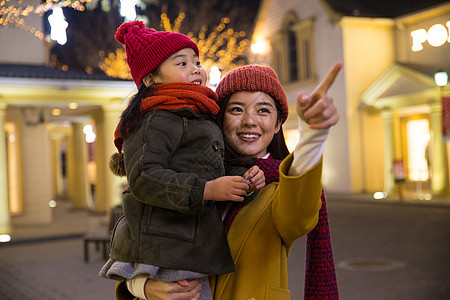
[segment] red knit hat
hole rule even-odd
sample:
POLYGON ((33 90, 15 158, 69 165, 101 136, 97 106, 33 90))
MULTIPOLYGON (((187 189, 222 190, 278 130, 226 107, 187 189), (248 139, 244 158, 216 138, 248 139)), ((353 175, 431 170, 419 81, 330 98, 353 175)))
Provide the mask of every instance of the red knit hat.
POLYGON ((143 78, 154 70, 171 55, 185 48, 192 48, 199 56, 199 51, 197 46, 190 38, 183 34, 163 31, 156 31, 151 29, 145 28, 145 24, 141 21, 130 21, 122 24, 118 29, 115 35, 115 39, 126 47, 127 58, 127 62, 129 66, 132 77, 137 86, 141 83, 143 78))
POLYGON ((237 68, 227 73, 217 86, 216 91, 218 98, 218 102, 222 101, 228 96, 239 91, 260 91, 270 95, 280 106, 282 111, 282 123, 284 123, 288 116, 288 102, 287 97, 274 70, 269 67, 254 65, 250 65, 237 68))

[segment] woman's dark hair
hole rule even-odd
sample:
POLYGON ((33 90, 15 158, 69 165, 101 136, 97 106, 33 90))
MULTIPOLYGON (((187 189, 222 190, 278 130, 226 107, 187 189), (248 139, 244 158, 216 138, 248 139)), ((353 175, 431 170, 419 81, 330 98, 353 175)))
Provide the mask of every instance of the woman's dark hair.
POLYGON ((274 100, 276 106, 277 112, 277 120, 280 124, 280 130, 274 136, 270 144, 268 145, 267 150, 271 155, 274 159, 282 160, 289 155, 289 151, 286 144, 281 123, 282 121, 282 115, 283 113, 281 107, 278 102, 274 100))
MULTIPOLYGON (((272 140, 268 146, 267 150, 271 155, 275 159, 282 160, 289 155, 289 151, 286 145, 283 133, 282 126, 280 126, 279 132, 275 134, 272 140)), ((224 137, 225 149, 225 161, 227 165, 236 165, 243 166, 249 168, 255 164, 256 158, 251 158, 242 156, 237 152, 230 146, 224 137)), ((229 95, 222 100, 219 104, 220 109, 217 118, 217 122, 222 131, 224 130, 223 121, 226 110, 227 105, 230 99, 231 95, 229 95)), ((276 106, 277 112, 277 122, 281 123, 282 119, 282 111, 277 101, 274 101, 276 106)))

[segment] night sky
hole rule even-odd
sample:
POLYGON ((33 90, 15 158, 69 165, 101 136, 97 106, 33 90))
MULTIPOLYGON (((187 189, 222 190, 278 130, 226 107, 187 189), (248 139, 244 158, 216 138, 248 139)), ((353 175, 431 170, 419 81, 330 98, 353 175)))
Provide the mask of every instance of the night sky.
MULTIPOLYGON (((105 12, 99 6, 95 10, 77 11, 70 8, 64 8, 64 14, 69 25, 67 30, 68 42, 64 45, 55 44, 52 50, 52 54, 56 54, 59 65, 68 65, 69 70, 83 70, 88 66, 94 67, 94 72, 103 72, 97 67, 101 59, 98 54, 101 49, 106 53, 113 52, 117 48, 121 47, 114 38, 115 31, 124 20, 119 14, 119 7, 113 6, 109 12, 105 12)), ((202 25, 207 25, 211 30, 220 23, 220 19, 226 16, 232 20, 227 28, 232 28, 236 31, 245 31, 250 39, 254 21, 259 7, 259 0, 231 0, 227 1, 219 0, 166 0, 157 5, 149 5, 143 10, 138 7, 138 13, 147 16, 150 20, 148 26, 160 30, 159 26, 162 3, 167 5, 167 14, 173 23, 180 10, 184 10, 186 15, 181 28, 181 33, 198 32, 202 25)), ((50 28, 46 17, 45 26, 47 33, 50 28)))

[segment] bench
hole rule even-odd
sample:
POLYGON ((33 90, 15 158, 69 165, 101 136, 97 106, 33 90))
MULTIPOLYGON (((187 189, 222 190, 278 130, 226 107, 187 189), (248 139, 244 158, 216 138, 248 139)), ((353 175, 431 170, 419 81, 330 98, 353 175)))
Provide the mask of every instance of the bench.
POLYGON ((94 245, 95 243, 95 249, 97 253, 100 249, 100 245, 102 250, 103 258, 105 261, 108 257, 109 246, 110 238, 110 233, 105 230, 96 230, 98 231, 93 231, 87 232, 84 236, 83 241, 84 239, 84 260, 86 263, 89 262, 89 244, 93 243, 94 245))
POLYGON ((90 244, 94 244, 96 252, 102 251, 102 256, 104 260, 108 259, 109 246, 110 242, 111 233, 115 225, 118 220, 123 214, 122 205, 117 205, 111 209, 110 219, 108 228, 104 228, 91 231, 88 232, 84 235, 83 240, 84 260, 86 263, 89 262, 89 254, 90 244))

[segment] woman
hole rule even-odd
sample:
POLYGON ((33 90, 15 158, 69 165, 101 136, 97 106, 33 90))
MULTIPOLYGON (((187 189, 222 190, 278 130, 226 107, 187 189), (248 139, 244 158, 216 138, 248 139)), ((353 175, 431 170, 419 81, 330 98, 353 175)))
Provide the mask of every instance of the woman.
MULTIPOLYGON (((249 204, 233 204, 225 208, 224 221, 228 240, 236 268, 236 272, 210 277, 214 300, 243 299, 289 299, 287 272, 287 258, 295 240, 311 231, 316 226, 321 205, 321 180, 322 162, 321 158, 325 141, 330 127, 336 124, 339 118, 331 97, 325 94, 342 66, 339 62, 326 78, 310 96, 299 94, 297 101, 297 114, 301 122, 302 137, 293 153, 288 155, 281 127, 288 115, 288 104, 286 96, 274 71, 268 67, 256 66, 241 67, 230 72, 224 77, 217 88, 220 109, 219 120, 228 147, 227 152, 229 162, 255 162, 263 169, 268 180, 266 185, 249 204)), ((144 285, 135 289, 144 289, 147 299, 198 299, 199 286, 198 281, 166 283, 148 279, 144 285)), ((124 284, 119 284, 117 290, 117 299, 128 299, 124 284)))

